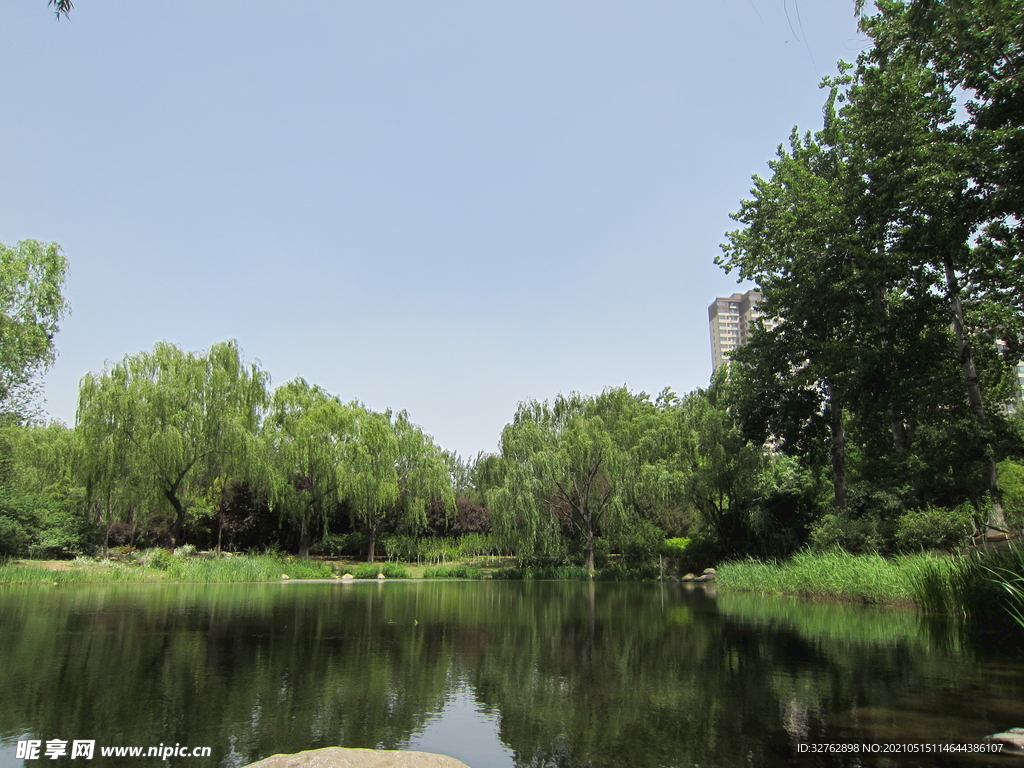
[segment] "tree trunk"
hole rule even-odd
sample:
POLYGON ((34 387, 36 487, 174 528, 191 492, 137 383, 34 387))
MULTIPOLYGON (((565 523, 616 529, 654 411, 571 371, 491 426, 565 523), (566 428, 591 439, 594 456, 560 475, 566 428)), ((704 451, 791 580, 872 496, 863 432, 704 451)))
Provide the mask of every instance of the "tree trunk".
POLYGON ((302 526, 300 532, 300 536, 298 556, 301 559, 309 559, 309 552, 312 540, 312 532, 308 526, 302 526))
POLYGON ((593 574, 595 570, 594 539, 594 533, 592 529, 588 528, 585 541, 584 554, 584 566, 589 574, 593 574))
POLYGON ((376 532, 376 527, 371 527, 369 534, 369 540, 367 558, 367 562, 371 563, 374 562, 375 554, 376 532))
POLYGON ((884 353, 883 366, 883 378, 882 387, 889 401, 887 410, 894 446, 897 450, 904 451, 909 450, 910 446, 909 435, 904 421, 895 408, 891 391, 893 376, 893 369, 890 344, 886 334, 888 329, 889 309, 889 304, 885 297, 883 289, 879 286, 875 286, 874 291, 875 306, 883 324, 883 331, 881 341, 881 347, 884 353))
POLYGON ((951 257, 947 252, 944 256, 945 273, 947 284, 947 295, 953 320, 953 326, 958 347, 959 359, 971 412, 980 425, 985 426, 987 421, 983 405, 982 395, 971 344, 966 332, 964 316, 960 296, 960 288, 955 273, 951 257))
POLYGON ((843 411, 836 401, 834 393, 830 398, 829 407, 831 426, 831 453, 832 475, 834 490, 834 504, 836 509, 841 512, 845 511, 847 494, 846 481, 845 432, 843 422, 843 411))
POLYGON ((218 557, 222 555, 222 543, 223 521, 223 509, 218 506, 218 534, 216 550, 218 557))
POLYGON ((175 510, 175 519, 168 533, 168 538, 169 548, 174 549, 179 545, 181 541, 183 528, 185 517, 185 508, 173 490, 165 490, 164 494, 175 510))
MULTIPOLYGON (((947 295, 953 320, 953 326, 959 353, 959 360, 967 394, 970 411, 984 432, 987 424, 979 380, 974 359, 972 346, 966 332, 966 327, 960 295, 960 288, 955 272, 951 255, 947 251, 943 256, 947 290, 947 295)), ((998 478, 998 468, 993 447, 986 438, 984 450, 986 456, 989 503, 987 528, 989 533, 1007 531, 1007 525, 1001 501, 1001 491, 998 478)))

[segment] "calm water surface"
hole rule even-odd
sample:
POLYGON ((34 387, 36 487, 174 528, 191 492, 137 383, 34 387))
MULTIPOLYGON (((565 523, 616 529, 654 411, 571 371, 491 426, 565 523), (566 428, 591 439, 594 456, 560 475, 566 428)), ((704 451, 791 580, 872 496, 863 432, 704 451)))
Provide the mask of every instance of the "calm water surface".
POLYGON ((924 622, 911 611, 707 592, 682 585, 470 582, 292 583, 266 585, 125 585, 0 588, 0 768, 52 765, 158 765, 158 758, 101 758, 99 746, 211 746, 211 758, 171 758, 166 764, 232 768, 272 754, 328 746, 414 748, 451 754, 475 768, 760 766, 795 765, 1024 765, 1024 758, 947 756, 801 755, 804 743, 979 743, 984 735, 1024 724, 1024 667, 1017 658, 979 652, 947 627, 924 622), (24 761, 16 758, 17 739, 96 739, 96 758, 24 761))

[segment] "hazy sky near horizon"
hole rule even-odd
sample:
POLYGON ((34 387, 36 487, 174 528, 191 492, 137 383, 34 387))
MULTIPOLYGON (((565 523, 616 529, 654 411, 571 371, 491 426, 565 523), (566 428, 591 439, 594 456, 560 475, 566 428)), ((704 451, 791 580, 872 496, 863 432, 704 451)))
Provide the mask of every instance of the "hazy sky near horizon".
POLYGON ((49 415, 72 424, 81 375, 166 340, 195 351, 231 337, 280 384, 297 376, 375 409, 405 409, 441 446, 467 456, 494 450, 519 401, 623 385, 654 394, 667 386, 681 393, 707 384, 712 370, 706 306, 739 286, 713 262, 735 210, 793 127, 819 129, 824 96, 818 81, 867 45, 856 29, 853 1, 713 0, 703 2, 507 1, 251 2, 78 0, 68 20, 56 21, 44 0, 0 0, 0 242, 30 238, 60 242, 71 264, 65 291, 73 309, 57 338, 58 360, 44 381, 49 415))

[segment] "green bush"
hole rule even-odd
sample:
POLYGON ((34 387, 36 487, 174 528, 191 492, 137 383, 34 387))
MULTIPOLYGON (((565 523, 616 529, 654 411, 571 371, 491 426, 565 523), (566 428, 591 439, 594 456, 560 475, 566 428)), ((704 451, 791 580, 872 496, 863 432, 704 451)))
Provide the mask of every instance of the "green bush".
POLYGON ((886 549, 886 539, 876 520, 872 518, 853 518, 843 515, 830 513, 823 516, 812 529, 810 535, 810 544, 813 551, 823 552, 836 548, 855 554, 864 554, 877 553, 886 549))
POLYGON ((998 465, 999 481, 1002 492, 1002 501, 1008 522, 1012 528, 1019 529, 1024 523, 1024 465, 1007 459, 998 465))
POLYGON ((166 571, 175 561, 174 557, 171 553, 159 548, 152 548, 142 553, 138 560, 139 565, 166 571))
POLYGON ((658 527, 647 521, 642 520, 637 522, 628 529, 614 538, 613 545, 626 563, 641 564, 646 563, 657 557, 664 540, 664 532, 658 527))
POLYGON ((714 567, 724 558, 724 552, 721 542, 709 532, 705 531, 693 537, 683 549, 681 555, 676 561, 679 570, 684 573, 690 571, 697 573, 708 567, 714 567))
POLYGON ((426 568, 423 574, 423 578, 428 579, 441 579, 445 578, 456 579, 478 579, 482 578, 481 569, 463 564, 459 565, 439 566, 426 568))
POLYGON ((621 564, 601 569, 595 573, 595 580, 620 582, 625 581, 651 581, 659 578, 660 572, 658 566, 648 565, 631 565, 621 564))
POLYGON ((356 579, 376 579, 381 572, 388 578, 395 578, 404 579, 410 577, 405 567, 398 563, 390 561, 381 561, 383 562, 363 563, 355 567, 348 566, 343 569, 341 573, 351 573, 356 579))
POLYGON ((975 530, 974 519, 974 511, 969 504, 965 503, 951 509, 928 507, 910 511, 901 516, 897 522, 895 540, 897 547, 903 552, 922 551, 938 549, 953 551, 959 551, 969 543, 969 538, 975 530))
POLYGON ((687 548, 691 542, 691 538, 682 537, 663 539, 659 548, 659 553, 665 557, 674 558, 684 558, 687 548))
POLYGON ((27 555, 32 542, 30 534, 21 522, 0 512, 0 558, 18 557, 27 555))

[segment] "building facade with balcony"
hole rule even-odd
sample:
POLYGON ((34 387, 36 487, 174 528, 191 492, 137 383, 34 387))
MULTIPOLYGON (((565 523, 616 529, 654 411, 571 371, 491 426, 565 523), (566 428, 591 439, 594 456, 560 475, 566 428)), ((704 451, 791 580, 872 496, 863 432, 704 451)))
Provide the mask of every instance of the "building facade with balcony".
POLYGON ((758 320, 763 320, 767 328, 774 324, 764 318, 758 307, 763 297, 759 290, 749 290, 744 293, 734 293, 728 297, 718 297, 708 308, 713 368, 717 369, 727 358, 729 352, 747 343, 758 320))

